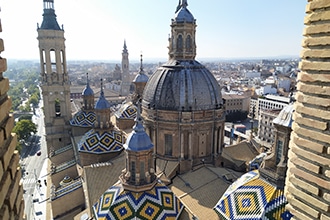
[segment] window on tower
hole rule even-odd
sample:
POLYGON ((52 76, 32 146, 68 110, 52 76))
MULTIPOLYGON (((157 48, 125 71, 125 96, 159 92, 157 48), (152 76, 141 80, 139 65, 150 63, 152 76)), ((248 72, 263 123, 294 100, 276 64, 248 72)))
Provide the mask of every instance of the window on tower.
POLYGON ((191 37, 192 36, 188 35, 186 41, 186 49, 187 51, 191 51, 192 47, 191 49, 191 37))
POLYGON ((182 35, 179 35, 177 41, 177 49, 178 51, 182 51, 183 47, 183 40, 182 35))
POLYGON ((276 159, 276 163, 277 165, 280 161, 283 153, 283 142, 280 140, 278 140, 277 143, 276 159))
POLYGON ((52 73, 56 72, 56 57, 55 50, 53 49, 51 50, 50 51, 50 55, 51 67, 51 71, 52 73))
POLYGON ((61 115, 61 108, 59 99, 56 99, 55 102, 55 115, 56 117, 60 117, 61 115))
POLYGON ((172 136, 171 134, 165 134, 165 155, 172 156, 172 149, 173 145, 172 147, 173 143, 172 136))
POLYGON ((136 179, 136 166, 135 168, 136 164, 135 166, 135 161, 131 161, 131 179, 134 183, 136 179))
POLYGON ((46 73, 47 69, 46 68, 46 55, 45 50, 42 50, 42 61, 43 67, 42 65, 43 70, 42 68, 42 73, 46 73))
POLYGON ((65 59, 63 50, 60 51, 61 55, 61 61, 62 73, 65 73, 65 59))
POLYGON ((141 161, 140 164, 140 182, 142 182, 142 184, 145 180, 145 165, 144 161, 141 161))

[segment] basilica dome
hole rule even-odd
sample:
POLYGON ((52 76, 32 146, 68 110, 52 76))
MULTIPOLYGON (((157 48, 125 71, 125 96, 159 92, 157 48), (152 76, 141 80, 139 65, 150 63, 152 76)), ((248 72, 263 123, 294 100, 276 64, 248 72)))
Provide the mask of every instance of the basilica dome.
POLYGON ((151 76, 144 90, 142 105, 147 108, 162 110, 183 111, 191 111, 200 110, 219 109, 222 105, 222 99, 220 90, 220 86, 210 71, 197 61, 193 60, 187 60, 183 61, 175 60, 171 60, 164 65, 157 69, 155 73, 151 76))

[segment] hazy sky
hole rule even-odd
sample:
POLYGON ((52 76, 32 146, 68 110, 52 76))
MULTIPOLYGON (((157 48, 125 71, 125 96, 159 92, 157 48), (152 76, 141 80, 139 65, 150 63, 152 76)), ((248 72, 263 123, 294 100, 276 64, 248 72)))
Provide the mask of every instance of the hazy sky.
MULTIPOLYGON (((171 21, 179 0, 54 0, 56 14, 59 25, 64 25, 66 44, 67 60, 74 60, 80 59, 89 60, 120 60, 124 39, 126 39, 130 60, 138 60, 142 51, 145 60, 157 59, 166 60, 168 52, 167 47, 171 21)), ((299 56, 301 49, 302 32, 305 13, 306 0, 188 0, 188 8, 192 13, 197 21, 197 31, 196 35, 197 47, 197 59, 210 58, 228 58, 286 56, 299 56)), ((37 36, 37 23, 41 24, 43 11, 43 0, 3 0, 0 5, 1 9, 0 15, 3 31, 0 35, 4 40, 5 50, 1 55, 6 58, 31 59, 39 59, 37 36)))

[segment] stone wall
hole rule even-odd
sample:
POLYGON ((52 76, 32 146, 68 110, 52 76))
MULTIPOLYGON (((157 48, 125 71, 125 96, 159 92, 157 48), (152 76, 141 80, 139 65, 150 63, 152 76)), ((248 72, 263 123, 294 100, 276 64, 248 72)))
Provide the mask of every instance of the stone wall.
MULTIPOLYGON (((5 58, 0 57, 0 193, 0 219, 24 219, 24 211, 23 188, 20 182, 21 178, 21 171, 18 165, 19 161, 19 154, 16 148, 17 142, 17 138, 15 134, 11 133, 14 126, 14 119, 13 115, 9 114, 12 105, 11 98, 7 94, 9 87, 9 81, 7 78, 3 78, 3 72, 5 72, 7 68, 7 62, 5 58)), ((0 52, 4 51, 4 42, 0 37, 0 52)), ((1 21, 0 22, 0 32, 2 32, 1 21)))
POLYGON ((288 169, 286 183, 286 196, 289 203, 286 208, 294 215, 294 219, 315 219, 330 220, 330 110, 330 0, 309 0, 306 9, 304 36, 302 44, 303 48, 301 55, 302 60, 300 66, 301 71, 298 76, 299 83, 297 85, 297 89, 294 118, 290 144, 288 169))

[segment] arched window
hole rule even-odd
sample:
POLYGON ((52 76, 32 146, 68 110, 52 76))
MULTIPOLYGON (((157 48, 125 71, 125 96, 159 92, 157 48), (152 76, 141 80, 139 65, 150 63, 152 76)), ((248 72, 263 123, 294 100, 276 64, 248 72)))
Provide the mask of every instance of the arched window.
POLYGON ((61 57, 61 61, 62 73, 65 73, 65 59, 63 50, 60 51, 61 56, 59 57, 61 57))
POLYGON ((191 43, 192 45, 191 41, 191 37, 189 34, 186 39, 186 49, 187 51, 191 51, 192 47, 191 49, 192 46, 191 43))
POLYGON ((183 48, 183 40, 182 35, 179 35, 177 41, 177 50, 181 51, 183 48))
POLYGON ((172 146, 173 148, 172 144, 173 146, 172 139, 172 135, 170 134, 165 134, 165 155, 172 156, 172 146))
POLYGON ((131 161, 131 179, 134 183, 136 179, 136 166, 135 168, 136 164, 135 166, 135 161, 131 161))
POLYGON ((283 142, 280 140, 278 140, 277 143, 276 159, 276 163, 277 165, 280 161, 283 153, 283 142))
POLYGON ((52 73, 56 72, 56 57, 55 50, 53 49, 51 49, 50 52, 51 69, 52 73))
POLYGON ((46 54, 44 48, 42 51, 42 69, 43 67, 42 72, 42 73, 46 73, 46 54))
POLYGON ((56 99, 55 102, 55 113, 56 117, 60 117, 61 115, 61 108, 59 99, 56 99))

